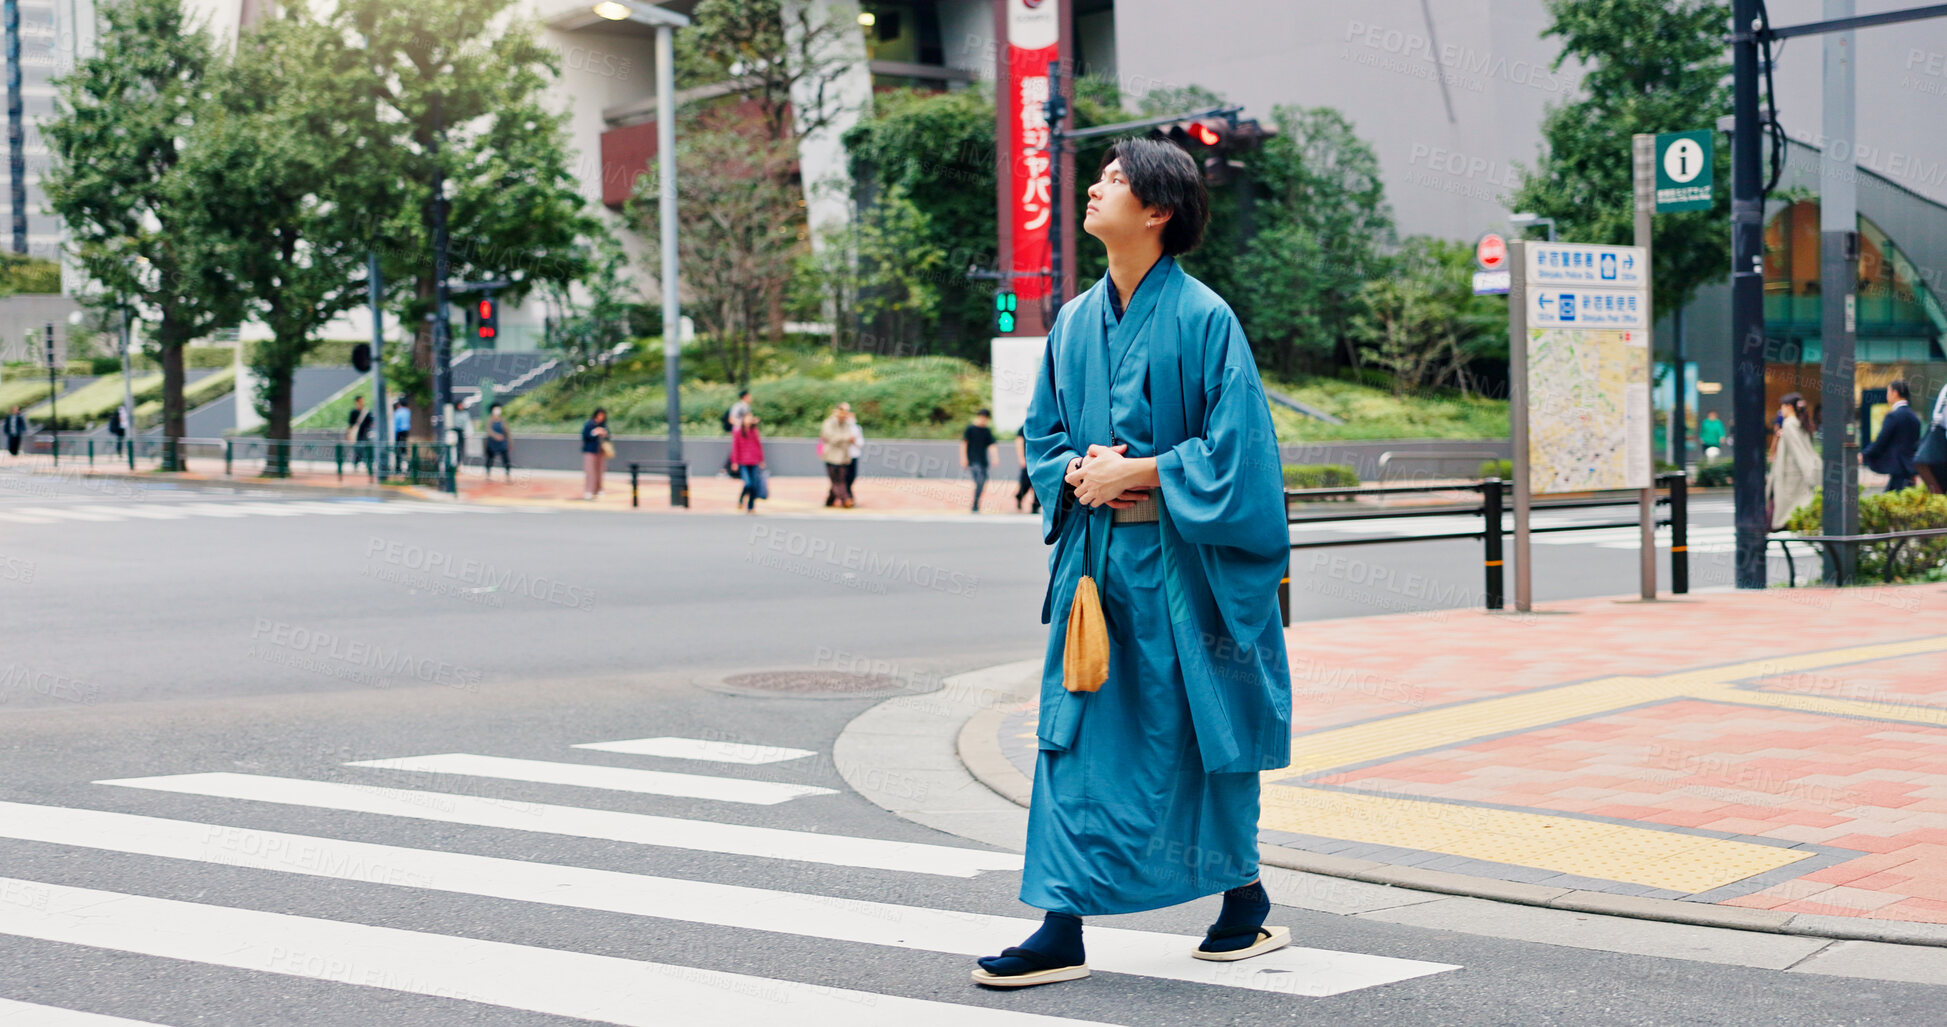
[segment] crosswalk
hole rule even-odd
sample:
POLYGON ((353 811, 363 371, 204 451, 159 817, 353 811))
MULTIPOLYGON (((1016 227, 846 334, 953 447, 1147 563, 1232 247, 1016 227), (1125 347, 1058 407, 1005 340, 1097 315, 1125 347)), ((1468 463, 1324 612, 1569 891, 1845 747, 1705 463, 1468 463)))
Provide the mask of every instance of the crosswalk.
POLYGON ((0 505, 0 523, 17 524, 107 523, 141 521, 181 521, 199 518, 221 519, 435 515, 458 516, 481 514, 553 512, 543 508, 508 506, 486 506, 351 498, 347 499, 192 501, 168 500, 132 500, 125 502, 87 502, 58 505, 0 505))
MULTIPOLYGON (((197 797, 198 821, 72 805, 0 800, 0 840, 274 876, 279 891, 330 879, 506 902, 568 913, 619 915, 751 932, 735 971, 696 967, 693 951, 670 951, 667 962, 445 934, 395 922, 382 925, 115 890, 113 882, 90 878, 84 888, 0 874, 0 936, 409 994, 613 1024, 708 1025, 773 1021, 783 1007, 794 1024, 1000 1027, 1096 1023, 981 1004, 962 975, 917 997, 747 972, 772 936, 972 958, 1015 944, 1037 925, 1021 917, 684 878, 401 845, 388 823, 446 824, 638 846, 652 869, 660 854, 688 852, 758 858, 826 869, 872 894, 903 894, 887 878, 939 880, 1019 873, 1023 859, 1013 852, 739 823, 737 810, 826 800, 836 789, 776 780, 815 750, 694 738, 658 737, 580 743, 565 748, 602 762, 574 762, 457 752, 348 762, 362 779, 380 772, 383 785, 214 770, 95 781, 121 797, 168 794, 197 797), (355 814, 387 842, 248 827, 269 809, 355 814), (588 800, 575 805, 498 798, 471 790, 480 779, 519 782, 588 800), (602 808, 604 796, 683 803, 688 817, 602 808)), ((1094 971, 1304 1001, 1445 973, 1459 967, 1423 960, 1294 947, 1238 965, 1192 960, 1194 937, 1091 925, 1088 954, 1094 971)), ((0 1024, 169 1027, 166 1010, 134 1011, 135 1020, 0 998, 0 1024)))

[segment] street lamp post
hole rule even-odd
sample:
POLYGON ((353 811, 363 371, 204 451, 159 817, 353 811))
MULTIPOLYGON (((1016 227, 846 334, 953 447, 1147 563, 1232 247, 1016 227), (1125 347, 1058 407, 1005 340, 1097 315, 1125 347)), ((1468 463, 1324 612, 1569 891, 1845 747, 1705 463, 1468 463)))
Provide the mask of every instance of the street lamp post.
POLYGON ((673 30, 690 25, 689 17, 639 0, 601 0, 590 9, 598 17, 613 21, 634 21, 656 29, 657 123, 662 320, 668 431, 665 458, 671 465, 671 505, 688 507, 687 474, 679 469, 683 459, 679 389, 681 344, 677 210, 673 30))

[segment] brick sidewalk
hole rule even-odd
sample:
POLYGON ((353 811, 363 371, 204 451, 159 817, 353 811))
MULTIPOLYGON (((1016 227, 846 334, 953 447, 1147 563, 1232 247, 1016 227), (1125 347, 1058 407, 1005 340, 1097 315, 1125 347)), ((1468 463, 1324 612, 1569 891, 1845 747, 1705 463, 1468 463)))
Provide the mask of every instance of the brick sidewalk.
MULTIPOLYGON (((1492 882, 1528 901, 1547 902, 1549 889, 1701 903, 1796 913, 1947 923, 1947 584, 1898 587, 1721 592, 1652 603, 1598 599, 1553 604, 1533 616, 1461 611, 1381 616, 1296 625, 1287 633, 1294 685, 1294 764, 1264 777, 1263 839, 1342 867, 1411 867, 1492 882)), ((1001 720, 998 739, 1010 763, 1031 776, 1035 711, 1022 707, 1001 720)))

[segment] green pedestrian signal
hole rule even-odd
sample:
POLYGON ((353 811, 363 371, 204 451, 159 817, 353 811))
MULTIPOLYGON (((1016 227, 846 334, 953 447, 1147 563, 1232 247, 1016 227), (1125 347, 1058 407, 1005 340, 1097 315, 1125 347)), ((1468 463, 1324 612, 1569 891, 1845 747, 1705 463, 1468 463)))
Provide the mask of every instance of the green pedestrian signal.
POLYGON ((1016 326, 1017 296, 1012 290, 996 293, 994 300, 996 327, 999 332, 1006 333, 1014 331, 1016 326))

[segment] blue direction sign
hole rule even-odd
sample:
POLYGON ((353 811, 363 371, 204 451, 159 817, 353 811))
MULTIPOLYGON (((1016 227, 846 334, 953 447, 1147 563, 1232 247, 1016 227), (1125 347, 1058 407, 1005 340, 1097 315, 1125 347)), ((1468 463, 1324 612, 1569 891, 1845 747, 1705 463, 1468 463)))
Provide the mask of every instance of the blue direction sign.
POLYGON ((1642 247, 1563 243, 1530 242, 1525 244, 1528 282, 1538 285, 1568 285, 1599 288, 1646 289, 1650 278, 1645 251, 1642 247))
POLYGON ((1528 315, 1528 328, 1646 329, 1644 317, 1647 306, 1646 294, 1636 290, 1562 289, 1541 286, 1531 288, 1528 315))

